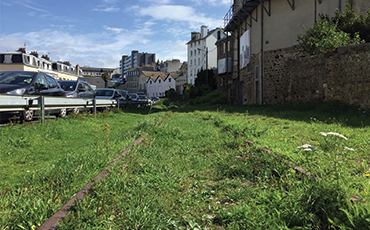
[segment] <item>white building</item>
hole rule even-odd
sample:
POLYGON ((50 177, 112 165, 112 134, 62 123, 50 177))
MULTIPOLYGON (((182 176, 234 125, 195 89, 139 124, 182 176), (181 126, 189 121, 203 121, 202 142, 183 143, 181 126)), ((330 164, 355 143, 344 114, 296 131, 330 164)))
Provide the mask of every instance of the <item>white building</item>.
POLYGON ((166 91, 172 88, 176 91, 176 81, 174 77, 170 74, 166 74, 162 72, 154 71, 142 71, 142 74, 146 76, 147 77, 146 86, 147 92, 147 96, 152 97, 152 96, 157 97, 164 97, 166 91))
POLYGON ((37 51, 32 51, 31 53, 27 53, 25 48, 19 48, 19 50, 11 52, 0 52, 0 71, 31 71, 42 72, 50 75, 59 80, 76 80, 84 75, 78 64, 73 67, 69 61, 52 61, 48 55, 42 55, 40 58, 37 51))
POLYGON ((207 26, 202 25, 201 28, 201 32, 191 32, 191 40, 187 44, 188 71, 187 72, 188 76, 187 83, 190 84, 194 84, 196 76, 199 71, 207 69, 217 68, 217 47, 215 43, 226 36, 223 31, 219 28, 209 31, 207 26))

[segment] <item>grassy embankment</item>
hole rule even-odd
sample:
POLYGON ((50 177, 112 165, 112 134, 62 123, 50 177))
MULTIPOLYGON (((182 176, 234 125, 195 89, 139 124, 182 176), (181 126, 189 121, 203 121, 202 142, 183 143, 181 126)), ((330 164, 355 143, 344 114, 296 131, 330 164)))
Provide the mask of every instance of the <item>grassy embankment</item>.
POLYGON ((50 121, 45 125, 22 125, 2 129, 0 144, 5 151, 1 151, 1 178, 0 205, 3 209, 0 223, 2 228, 31 228, 41 224, 75 193, 139 136, 146 134, 144 142, 130 151, 110 172, 109 177, 94 185, 90 195, 73 207, 69 216, 59 225, 59 229, 210 229, 324 229, 331 228, 354 229, 367 229, 370 224, 369 148, 370 140, 369 119, 365 114, 331 105, 303 104, 302 105, 253 107, 241 106, 177 107, 168 108, 158 107, 147 114, 148 110, 126 111, 122 113, 109 112, 98 118, 89 117, 50 121), (250 140, 270 149, 281 156, 283 161, 266 153, 257 146, 249 146, 245 140, 250 140), (296 171, 285 159, 296 163, 310 171, 309 176, 296 171), (330 132, 342 134, 345 138, 333 135, 323 136, 319 132, 330 132), (305 148, 296 148, 309 143, 305 148), (54 141, 45 142, 46 138, 54 141))

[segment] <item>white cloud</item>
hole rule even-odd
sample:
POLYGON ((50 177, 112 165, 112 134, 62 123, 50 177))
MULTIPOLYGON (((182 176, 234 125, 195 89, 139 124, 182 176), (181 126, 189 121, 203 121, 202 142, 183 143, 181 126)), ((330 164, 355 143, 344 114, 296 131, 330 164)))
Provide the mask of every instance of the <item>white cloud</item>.
POLYGON ((40 7, 36 7, 38 6, 37 4, 33 2, 28 0, 29 1, 12 1, 15 3, 27 8, 41 12, 47 13, 49 11, 47 11, 43 9, 39 6, 40 7), (31 6, 34 5, 36 6, 31 6))
POLYGON ((107 12, 117 12, 121 9, 114 7, 104 7, 102 8, 96 8, 92 9, 92 11, 96 11, 107 12))
POLYGON ((175 5, 154 5, 146 8, 137 8, 137 13, 142 16, 147 16, 151 17, 156 20, 163 20, 181 22, 185 22, 189 23, 190 27, 194 29, 199 27, 201 25, 205 24, 211 27, 217 27, 222 25, 222 20, 218 19, 206 17, 203 13, 197 13, 194 8, 189 6, 175 5))
POLYGON ((231 6, 233 4, 233 0, 192 0, 190 1, 194 3, 194 4, 201 5, 206 4, 214 6, 218 6, 222 5, 231 6))
POLYGON ((113 31, 115 33, 121 33, 125 31, 123 28, 119 28, 105 27, 106 30, 113 31))

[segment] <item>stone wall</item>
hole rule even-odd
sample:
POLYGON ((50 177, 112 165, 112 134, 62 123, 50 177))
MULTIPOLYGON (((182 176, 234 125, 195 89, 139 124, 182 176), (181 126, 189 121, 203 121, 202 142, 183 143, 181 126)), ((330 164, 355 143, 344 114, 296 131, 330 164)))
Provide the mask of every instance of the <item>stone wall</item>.
MULTIPOLYGON (((370 108, 370 44, 361 44, 361 45, 342 47, 332 52, 324 54, 313 56, 298 57, 298 51, 294 48, 288 48, 265 52, 264 57, 264 77, 263 82, 264 104, 274 104, 289 101, 309 101, 314 99, 331 100, 338 100, 353 105, 357 105, 363 108, 370 108)), ((254 104, 259 103, 258 98, 260 81, 257 76, 254 67, 248 70, 245 68, 240 71, 240 81, 243 82, 243 104, 254 104)), ((252 55, 251 60, 252 66, 259 65, 259 55, 252 55)))

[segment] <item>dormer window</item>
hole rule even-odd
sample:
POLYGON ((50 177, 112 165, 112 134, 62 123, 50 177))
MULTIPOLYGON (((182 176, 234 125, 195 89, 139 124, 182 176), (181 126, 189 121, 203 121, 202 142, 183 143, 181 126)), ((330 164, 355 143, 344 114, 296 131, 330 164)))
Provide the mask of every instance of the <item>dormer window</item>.
POLYGON ((161 83, 161 80, 159 80, 159 83, 161 83))
POLYGON ((171 82, 171 78, 169 78, 169 82, 171 82))

